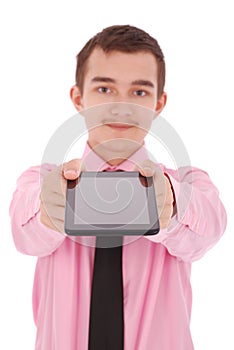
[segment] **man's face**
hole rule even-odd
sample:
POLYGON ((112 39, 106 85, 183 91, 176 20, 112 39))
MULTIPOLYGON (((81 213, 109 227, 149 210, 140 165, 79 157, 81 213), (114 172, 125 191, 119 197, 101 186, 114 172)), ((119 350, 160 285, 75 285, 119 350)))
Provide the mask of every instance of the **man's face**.
POLYGON ((157 99, 157 65, 155 57, 150 52, 125 53, 114 51, 107 54, 100 48, 96 48, 92 53, 88 61, 86 73, 84 79, 83 92, 81 96, 78 86, 73 87, 71 91, 71 97, 75 106, 78 111, 86 110, 95 111, 95 108, 89 109, 97 105, 96 111, 100 110, 100 106, 109 106, 108 113, 100 114, 96 113, 96 118, 95 122, 97 127, 88 127, 89 131, 89 143, 92 148, 109 140, 113 140, 118 139, 118 145, 120 149, 126 147, 119 139, 134 141, 141 146, 154 118, 161 112, 166 102, 166 95, 164 92, 160 98, 161 99, 157 99), (146 111, 155 111, 150 113, 146 111), (139 106, 137 114, 137 106, 139 106))

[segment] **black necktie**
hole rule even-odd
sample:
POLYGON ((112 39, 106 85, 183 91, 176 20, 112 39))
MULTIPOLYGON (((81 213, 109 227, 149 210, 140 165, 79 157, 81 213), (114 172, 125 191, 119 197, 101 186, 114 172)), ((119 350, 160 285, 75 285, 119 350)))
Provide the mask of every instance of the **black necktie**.
POLYGON ((108 237, 97 237, 95 255, 93 277, 91 298, 90 311, 89 336, 89 350, 124 350, 124 321, 123 298, 122 262, 122 237, 108 237))

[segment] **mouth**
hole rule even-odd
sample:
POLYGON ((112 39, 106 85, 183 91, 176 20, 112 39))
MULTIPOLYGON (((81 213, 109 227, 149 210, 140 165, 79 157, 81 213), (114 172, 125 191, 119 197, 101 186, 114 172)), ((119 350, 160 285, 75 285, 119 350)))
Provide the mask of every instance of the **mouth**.
POLYGON ((134 125, 129 124, 113 123, 107 123, 109 124, 104 124, 107 126, 111 128, 117 130, 121 130, 119 131, 124 130, 122 131, 127 130, 133 127, 134 125))

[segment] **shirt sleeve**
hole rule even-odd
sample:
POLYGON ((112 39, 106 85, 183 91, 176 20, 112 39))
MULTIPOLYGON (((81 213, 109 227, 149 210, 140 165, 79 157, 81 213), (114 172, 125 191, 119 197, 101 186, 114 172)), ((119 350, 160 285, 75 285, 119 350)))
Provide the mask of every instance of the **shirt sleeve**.
POLYGON ((53 166, 45 165, 43 167, 37 166, 30 168, 21 175, 17 181, 17 185, 10 206, 10 212, 12 233, 16 249, 25 254, 41 257, 52 254, 60 245, 65 239, 66 235, 48 228, 40 222, 40 203, 41 181, 45 173, 52 170, 53 166))
POLYGON ((160 231, 158 235, 152 236, 144 236, 152 241, 163 244, 171 255, 175 256, 184 261, 191 262, 199 259, 211 248, 215 245, 225 231, 227 218, 225 209, 219 197, 219 192, 210 179, 208 174, 204 171, 193 167, 182 167, 177 170, 173 170, 165 168, 163 170, 170 180, 175 199, 176 213, 172 218, 169 227, 160 231))

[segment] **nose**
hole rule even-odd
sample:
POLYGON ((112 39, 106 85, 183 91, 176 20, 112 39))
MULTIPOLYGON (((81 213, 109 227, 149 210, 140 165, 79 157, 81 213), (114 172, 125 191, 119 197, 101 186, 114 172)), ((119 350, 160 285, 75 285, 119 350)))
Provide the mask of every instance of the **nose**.
POLYGON ((133 115, 133 109, 131 105, 131 104, 123 102, 114 102, 116 103, 112 103, 110 107, 110 112, 113 116, 117 117, 128 117, 133 115))

